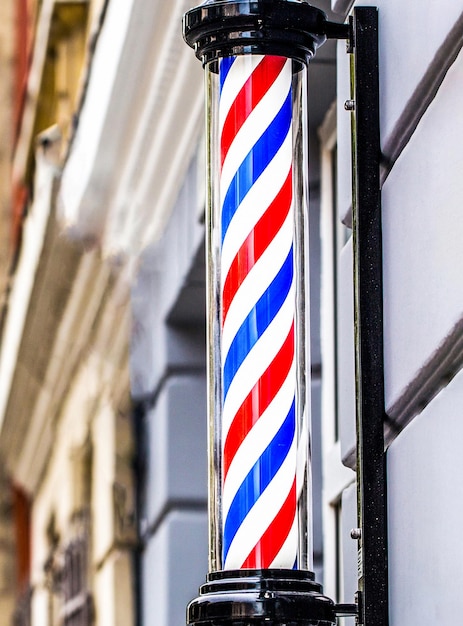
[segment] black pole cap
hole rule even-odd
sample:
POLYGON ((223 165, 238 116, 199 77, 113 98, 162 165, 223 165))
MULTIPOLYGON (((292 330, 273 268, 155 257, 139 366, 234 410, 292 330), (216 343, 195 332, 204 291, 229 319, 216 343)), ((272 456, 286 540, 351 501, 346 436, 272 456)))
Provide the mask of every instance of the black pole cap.
POLYGON ((221 571, 210 573, 205 584, 200 587, 200 596, 189 604, 187 611, 187 624, 206 626, 243 626, 251 624, 255 626, 331 626, 336 623, 335 605, 332 600, 322 594, 322 586, 314 581, 314 575, 311 571, 276 569, 252 570, 239 570, 221 571))
POLYGON ((327 18, 323 11, 310 5, 304 0, 208 0, 202 4, 188 11, 183 17, 183 35, 185 40, 195 51, 196 55, 204 64, 222 57, 244 54, 270 54, 288 57, 307 63, 320 45, 324 43, 327 37, 327 18))

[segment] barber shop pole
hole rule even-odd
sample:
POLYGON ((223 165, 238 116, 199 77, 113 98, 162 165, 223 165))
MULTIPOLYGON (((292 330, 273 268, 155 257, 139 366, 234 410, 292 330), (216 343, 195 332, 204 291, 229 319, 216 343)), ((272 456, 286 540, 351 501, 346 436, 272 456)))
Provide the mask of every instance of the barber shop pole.
POLYGON ((292 82, 291 61, 282 57, 253 55, 227 58, 220 62, 219 126, 221 161, 220 192, 221 257, 220 262, 221 297, 221 348, 223 381, 222 422, 222 471, 223 569, 290 567, 297 565, 296 468, 297 457, 295 343, 296 302, 294 260, 294 226, 292 164, 292 82))
POLYGON ((274 55, 238 55, 224 58, 208 67, 208 98, 213 115, 209 116, 209 172, 216 172, 209 182, 208 224, 209 242, 209 343, 212 428, 215 434, 211 451, 215 466, 211 517, 212 557, 211 568, 222 570, 282 568, 305 569, 310 566, 310 521, 307 492, 309 485, 308 387, 305 383, 305 374, 309 367, 306 336, 306 291, 304 266, 306 198, 301 147, 304 143, 305 128, 299 111, 306 91, 305 69, 300 63, 296 71, 292 59, 274 55))
MULTIPOLYGON (((188 624, 276 623, 327 626, 335 622, 333 601, 323 596, 312 572, 311 472, 310 463, 310 390, 308 260, 306 219, 308 214, 307 111, 307 61, 326 37, 289 30, 283 25, 303 3, 282 1, 209 0, 184 16, 184 36, 204 64, 206 81, 207 194, 206 221, 208 338, 209 490, 210 555, 208 581, 200 588, 200 597, 188 605, 188 624), (272 24, 267 39, 255 30, 259 20, 252 12, 263 11, 272 24)), ((324 13, 306 4, 311 20, 324 20, 324 13)))

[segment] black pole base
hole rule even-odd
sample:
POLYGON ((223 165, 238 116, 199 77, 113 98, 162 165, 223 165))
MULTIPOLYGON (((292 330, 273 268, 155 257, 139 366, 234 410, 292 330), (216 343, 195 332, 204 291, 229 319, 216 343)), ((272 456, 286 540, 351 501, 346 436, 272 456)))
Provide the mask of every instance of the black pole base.
POLYGON ((309 571, 279 569, 249 570, 244 569, 208 573, 207 582, 200 587, 200 596, 191 602, 187 608, 187 624, 207 626, 271 626, 275 625, 286 626, 329 626, 336 623, 335 606, 332 600, 322 594, 322 586, 314 581, 314 574, 309 571))

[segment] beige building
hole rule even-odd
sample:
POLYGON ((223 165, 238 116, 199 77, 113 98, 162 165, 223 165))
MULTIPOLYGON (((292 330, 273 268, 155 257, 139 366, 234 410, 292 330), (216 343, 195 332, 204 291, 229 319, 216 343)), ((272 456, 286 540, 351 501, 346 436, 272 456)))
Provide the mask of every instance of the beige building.
MULTIPOLYGON (((13 138, 13 124, 14 38, 14 0, 6 0, 0 4, 0 65, 2 72, 0 83, 0 242, 0 333, 5 319, 4 313, 10 285, 10 273, 13 260, 11 205, 11 154, 13 138)), ((11 491, 9 478, 0 459, 0 490, 3 495, 0 505, 0 621, 2 625, 10 624, 10 617, 14 609, 17 583, 17 570, 15 554, 15 535, 13 521, 13 495, 11 491)))
POLYGON ((0 18, 2 33, 1 63, 12 69, 10 83, 2 82, 2 130, 12 134, 1 141, 1 246, 0 271, 3 327, 0 354, 0 451, 8 482, 2 493, 0 505, 0 559, 7 559, 0 581, 0 619, 2 624, 87 624, 130 625, 134 618, 134 594, 132 586, 133 555, 136 547, 133 476, 133 450, 128 368, 128 281, 111 263, 103 262, 97 247, 65 237, 57 216, 57 189, 85 90, 94 46, 103 20, 104 2, 28 1, 2 3, 0 18))

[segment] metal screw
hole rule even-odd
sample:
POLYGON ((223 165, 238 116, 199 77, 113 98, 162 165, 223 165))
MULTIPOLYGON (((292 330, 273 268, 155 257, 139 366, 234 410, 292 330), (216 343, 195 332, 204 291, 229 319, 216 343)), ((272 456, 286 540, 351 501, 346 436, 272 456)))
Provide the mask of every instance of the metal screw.
POLYGON ((351 538, 355 540, 359 540, 361 537, 361 529, 359 528, 355 528, 351 530, 350 534, 351 538))
POLYGON ((355 101, 351 99, 347 100, 346 100, 344 104, 344 107, 346 111, 354 111, 355 109, 355 101))

